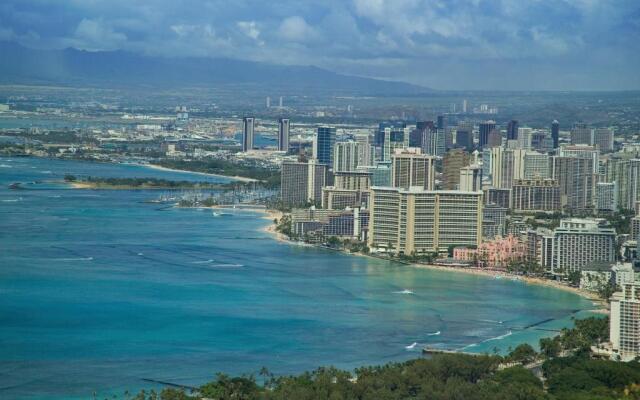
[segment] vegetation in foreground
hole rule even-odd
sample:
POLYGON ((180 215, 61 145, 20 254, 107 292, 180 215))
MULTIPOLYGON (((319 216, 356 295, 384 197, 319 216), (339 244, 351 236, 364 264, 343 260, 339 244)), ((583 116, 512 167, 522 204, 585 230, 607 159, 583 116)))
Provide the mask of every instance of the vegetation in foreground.
POLYGON ((588 318, 577 321, 574 328, 563 330, 558 337, 541 339, 539 354, 528 344, 519 345, 508 356, 488 355, 475 356, 459 354, 437 355, 430 359, 418 359, 400 363, 391 363, 381 366, 363 367, 352 373, 331 367, 318 369, 295 376, 275 377, 265 370, 261 371, 262 385, 252 376, 232 377, 219 373, 214 380, 199 387, 197 393, 190 394, 170 387, 161 391, 140 392, 133 398, 139 400, 241 399, 246 400, 313 400, 318 399, 371 400, 413 399, 462 400, 587 400, 640 399, 640 362, 625 363, 592 359, 589 351, 590 347, 608 339, 608 322, 606 318, 588 318))

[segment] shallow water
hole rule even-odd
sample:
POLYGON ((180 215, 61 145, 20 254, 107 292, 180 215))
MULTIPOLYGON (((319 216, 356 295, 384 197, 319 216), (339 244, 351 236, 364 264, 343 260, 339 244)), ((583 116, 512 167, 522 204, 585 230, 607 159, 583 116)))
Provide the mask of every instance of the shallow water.
POLYGON ((260 214, 234 211, 231 217, 215 217, 209 210, 169 209, 143 202, 158 195, 153 191, 74 190, 44 182, 32 186, 34 190, 8 190, 8 183, 61 179, 66 174, 101 176, 146 176, 162 178, 203 180, 202 176, 153 170, 144 167, 26 158, 0 158, 0 189, 0 399, 90 397, 95 391, 98 397, 151 386, 144 378, 195 385, 212 378, 216 372, 255 373, 264 365, 277 374, 294 373, 329 364, 344 368, 417 358, 423 345, 490 353, 495 346, 503 351, 523 341, 534 343, 569 323, 573 312, 590 308, 592 303, 573 294, 545 287, 472 275, 417 269, 384 261, 277 242, 261 230, 268 222, 260 214), (526 326, 550 319, 543 325, 523 330, 526 326))

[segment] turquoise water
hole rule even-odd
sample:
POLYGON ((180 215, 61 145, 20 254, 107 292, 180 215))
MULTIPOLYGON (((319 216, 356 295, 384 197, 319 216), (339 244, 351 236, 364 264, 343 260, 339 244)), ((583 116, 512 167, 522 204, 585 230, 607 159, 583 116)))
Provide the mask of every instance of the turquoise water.
POLYGON ((568 325, 573 312, 592 308, 591 303, 571 293, 509 281, 446 272, 421 270, 389 262, 278 242, 260 230, 269 222, 254 213, 231 211, 232 217, 214 217, 209 210, 169 209, 143 202, 158 195, 152 191, 74 190, 46 183, 66 175, 139 176, 202 180, 204 176, 151 170, 144 167, 24 158, 0 158, 0 399, 35 398, 89 398, 152 386, 143 378, 195 385, 212 378, 216 372, 256 374, 264 365, 277 374, 292 373, 330 364, 344 368, 419 357, 421 345, 489 352, 496 346, 503 350, 525 340, 534 343, 554 332, 546 331, 568 325), (31 190, 8 190, 10 182, 35 182, 31 190), (546 324, 523 330, 526 326, 550 319, 546 324))

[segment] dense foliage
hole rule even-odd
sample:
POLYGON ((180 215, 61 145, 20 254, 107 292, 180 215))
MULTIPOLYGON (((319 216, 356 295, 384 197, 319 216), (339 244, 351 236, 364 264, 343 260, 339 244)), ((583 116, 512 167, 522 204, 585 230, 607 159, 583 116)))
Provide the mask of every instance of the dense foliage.
POLYGON ((234 162, 219 159, 209 160, 183 160, 163 159, 156 162, 161 166, 173 169, 218 174, 228 176, 240 176, 259 180, 269 187, 276 187, 280 185, 280 171, 267 169, 262 166, 245 163, 242 164, 234 162))

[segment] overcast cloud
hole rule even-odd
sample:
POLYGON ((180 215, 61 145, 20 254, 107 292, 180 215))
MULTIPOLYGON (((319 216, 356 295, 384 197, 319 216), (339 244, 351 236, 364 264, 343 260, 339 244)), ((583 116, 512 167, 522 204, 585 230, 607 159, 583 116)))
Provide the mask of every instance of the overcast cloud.
POLYGON ((406 81, 439 89, 640 89, 640 3, 636 0, 512 0, 494 1, 472 0, 326 0, 320 1, 286 0, 281 1, 221 0, 2 0, 0 7, 0 40, 14 41, 30 47, 43 48, 73 47, 92 51, 121 49, 138 53, 168 56, 199 56, 226 57, 284 64, 313 65, 348 74, 406 81))

